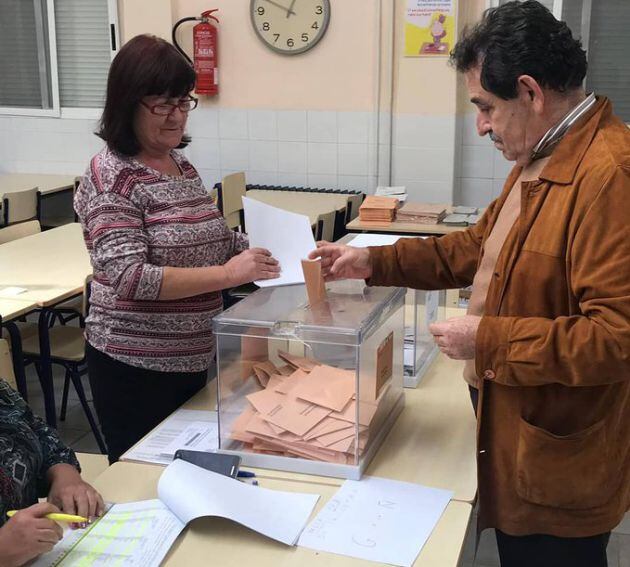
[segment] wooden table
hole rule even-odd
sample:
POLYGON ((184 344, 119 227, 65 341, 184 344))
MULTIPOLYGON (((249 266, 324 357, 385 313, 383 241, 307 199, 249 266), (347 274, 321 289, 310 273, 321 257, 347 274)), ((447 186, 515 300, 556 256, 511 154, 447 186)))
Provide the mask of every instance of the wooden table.
POLYGON ((15 173, 0 174, 0 196, 6 193, 16 192, 30 189, 37 187, 43 196, 64 191, 73 189, 75 176, 69 175, 15 173))
MULTIPOLYGON (((463 362, 450 360, 440 352, 416 389, 405 389, 405 407, 368 468, 366 474, 446 489, 454 492, 454 500, 470 503, 475 501, 477 486, 476 451, 476 422, 467 386, 462 377, 463 362)), ((214 380, 183 405, 181 409, 202 410, 216 410, 216 382, 214 380)), ((315 477, 319 482, 334 480, 309 475, 264 470, 261 474, 302 480, 315 477)))
POLYGON ((86 277, 92 273, 90 259, 84 242, 80 224, 72 223, 54 229, 35 234, 6 243, 0 246, 0 289, 0 300, 9 298, 1 292, 5 287, 17 286, 28 290, 18 296, 20 300, 34 301, 40 307, 50 306, 82 292, 86 277))
POLYGON ((15 286, 27 289, 18 296, 19 301, 30 302, 41 309, 39 316, 39 331, 41 364, 40 379, 44 396, 47 423, 56 426, 56 416, 48 331, 49 308, 66 299, 79 294, 83 291, 85 280, 92 272, 89 256, 84 242, 80 224, 72 223, 54 229, 11 241, 0 246, 0 296, 0 300, 13 299, 2 294, 3 288, 15 286))
POLYGON ((372 222, 368 223, 362 222, 358 217, 346 224, 346 229, 350 232, 365 232, 412 235, 444 235, 453 232, 464 230, 470 227, 464 226, 451 226, 440 223, 430 225, 395 221, 388 223, 376 223, 372 222))
MULTIPOLYGON (((377 564, 363 560, 320 552, 300 547, 289 547, 269 539, 240 525, 221 518, 202 518, 192 522, 174 544, 163 564, 174 566, 189 566, 206 565, 210 562, 221 567, 240 567, 247 565, 260 567, 311 566, 351 567, 377 564)), ((414 564, 415 567, 457 567, 471 514, 471 504, 452 501, 448 506, 414 564)), ((93 482, 94 487, 100 491, 106 501, 123 502, 157 498, 157 483, 164 468, 158 466, 119 462, 110 467, 93 482)), ((315 515, 337 491, 342 481, 328 478, 326 482, 294 480, 263 474, 257 478, 261 486, 271 489, 320 494, 315 515)))

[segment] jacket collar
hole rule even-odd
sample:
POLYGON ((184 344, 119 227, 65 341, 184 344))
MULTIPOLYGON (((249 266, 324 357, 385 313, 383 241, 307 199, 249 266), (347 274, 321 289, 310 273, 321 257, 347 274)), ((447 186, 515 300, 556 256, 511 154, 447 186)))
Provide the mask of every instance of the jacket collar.
POLYGON ((559 184, 568 184, 573 181, 576 171, 595 135, 603 118, 612 112, 612 106, 608 98, 597 96, 597 101, 571 128, 553 151, 548 163, 538 177, 559 184))

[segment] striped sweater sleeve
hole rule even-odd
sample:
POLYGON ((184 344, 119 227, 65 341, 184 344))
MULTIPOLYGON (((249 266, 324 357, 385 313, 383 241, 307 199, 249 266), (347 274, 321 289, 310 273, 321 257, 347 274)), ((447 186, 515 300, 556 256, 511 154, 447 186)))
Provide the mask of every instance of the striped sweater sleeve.
POLYGON ((95 270, 95 277, 105 278, 109 284, 121 300, 155 300, 159 298, 164 268, 148 263, 148 237, 144 228, 142 211, 128 197, 112 192, 104 192, 93 196, 87 204, 83 217, 84 226, 89 239, 88 245, 91 249, 95 270))

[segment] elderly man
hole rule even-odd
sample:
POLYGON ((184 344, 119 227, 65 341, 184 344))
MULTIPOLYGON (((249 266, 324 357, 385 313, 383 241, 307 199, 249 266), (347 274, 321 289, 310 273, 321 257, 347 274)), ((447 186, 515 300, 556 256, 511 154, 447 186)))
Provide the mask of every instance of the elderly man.
POLYGON ((464 73, 471 102, 478 108, 477 126, 480 136, 489 135, 496 148, 515 164, 502 193, 475 227, 437 239, 400 239, 396 245, 363 249, 320 243, 311 257, 320 257, 327 279, 365 278, 370 285, 391 285, 425 289, 452 288, 474 284, 468 315, 432 325, 431 330, 440 349, 451 358, 465 360, 465 378, 478 392, 478 460, 480 528, 495 527, 503 567, 605 567, 610 530, 621 520, 630 503, 630 131, 613 113, 609 99, 583 92, 586 55, 567 27, 538 2, 509 3, 485 13, 482 21, 464 35, 450 56, 458 71, 464 73))

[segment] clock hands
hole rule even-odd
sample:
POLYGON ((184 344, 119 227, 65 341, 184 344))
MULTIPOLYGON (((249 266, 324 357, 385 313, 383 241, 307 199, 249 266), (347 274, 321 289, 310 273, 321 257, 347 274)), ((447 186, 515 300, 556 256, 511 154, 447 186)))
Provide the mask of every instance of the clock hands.
POLYGON ((289 18, 291 14, 295 15, 295 13, 293 10, 296 0, 292 0, 292 1, 289 8, 287 12, 287 18, 289 18))
POLYGON ((273 5, 286 11, 287 13, 287 19, 291 14, 295 15, 295 12, 292 10, 295 0, 292 1, 291 7, 287 9, 286 7, 272 0, 264 0, 267 2, 273 5))

